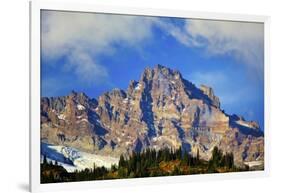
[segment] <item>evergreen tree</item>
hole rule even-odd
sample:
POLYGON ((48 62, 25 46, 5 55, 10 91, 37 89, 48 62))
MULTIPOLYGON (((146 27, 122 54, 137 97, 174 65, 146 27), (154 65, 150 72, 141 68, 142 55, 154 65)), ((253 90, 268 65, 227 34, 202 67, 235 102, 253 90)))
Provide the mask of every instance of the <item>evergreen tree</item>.
POLYGON ((45 155, 43 157, 43 164, 46 165, 47 163, 47 159, 45 155))
POLYGON ((125 160, 123 154, 120 155, 119 163, 119 167, 124 167, 125 165, 125 160))
POLYGON ((182 159, 183 164, 188 165, 189 165, 189 160, 188 153, 185 151, 183 155, 183 161, 182 159))
POLYGON ((176 149, 176 159, 177 159, 181 160, 182 158, 182 150, 181 145, 177 151, 176 149))
POLYGON ((197 166, 199 163, 200 165, 200 158, 199 149, 197 148, 196 161, 197 166))

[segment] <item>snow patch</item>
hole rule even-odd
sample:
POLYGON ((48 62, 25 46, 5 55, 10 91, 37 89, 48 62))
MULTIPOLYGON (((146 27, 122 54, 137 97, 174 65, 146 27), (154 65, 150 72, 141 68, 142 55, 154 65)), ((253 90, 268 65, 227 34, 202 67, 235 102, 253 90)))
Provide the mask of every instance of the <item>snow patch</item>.
POLYGON ((75 118, 80 119, 84 116, 82 115, 78 116, 75 118))
POLYGON ((153 138, 152 139, 153 143, 154 142, 158 141, 158 139, 159 138, 155 137, 153 138))
POLYGON ((245 121, 239 120, 235 122, 238 123, 240 125, 244 126, 245 127, 254 128, 251 124, 245 121))
POLYGON ((85 110, 85 107, 83 105, 79 104, 77 106, 78 111, 79 110, 85 110))
POLYGON ((135 90, 140 90, 142 86, 139 82, 135 88, 135 90))
POLYGON ((123 103, 127 104, 128 102, 128 98, 125 98, 123 101, 123 103))
POLYGON ((65 120, 66 116, 64 114, 60 114, 59 116, 58 114, 58 118, 61 120, 65 120))
POLYGON ((263 161, 251 161, 249 162, 245 162, 243 163, 247 165, 251 168, 257 166, 259 166, 263 164, 263 161))
POLYGON ((84 122, 88 122, 88 120, 84 118, 80 121, 84 122))
POLYGON ((85 122, 90 122, 85 118, 75 121, 78 123, 85 122))
POLYGON ((131 145, 133 143, 129 142, 125 142, 126 146, 131 145))

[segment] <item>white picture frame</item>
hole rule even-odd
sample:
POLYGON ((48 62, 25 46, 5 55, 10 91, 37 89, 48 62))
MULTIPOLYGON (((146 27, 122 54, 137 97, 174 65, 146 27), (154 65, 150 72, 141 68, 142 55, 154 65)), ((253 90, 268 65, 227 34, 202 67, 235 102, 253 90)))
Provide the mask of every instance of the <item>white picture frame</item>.
POLYGON ((270 58, 269 39, 269 33, 270 17, 264 16, 217 13, 198 12, 179 10, 171 10, 140 8, 109 6, 104 6, 91 4, 73 3, 59 3, 39 1, 32 1, 30 4, 30 189, 32 192, 36 192, 60 190, 87 189, 91 188, 93 189, 107 187, 120 187, 152 184, 185 183, 192 181, 220 180, 231 179, 251 178, 268 176, 270 169, 270 129, 269 121, 270 117, 269 100, 270 87, 269 78, 269 62, 270 58), (40 9, 54 10, 75 11, 85 12, 108 13, 152 16, 163 16, 187 18, 222 20, 232 21, 257 22, 264 23, 264 57, 265 103, 265 113, 264 117, 265 121, 265 128, 264 132, 265 142, 265 162, 264 171, 256 171, 237 173, 231 173, 211 174, 184 176, 162 177, 112 180, 65 183, 45 184, 40 184, 40 64, 40 9))

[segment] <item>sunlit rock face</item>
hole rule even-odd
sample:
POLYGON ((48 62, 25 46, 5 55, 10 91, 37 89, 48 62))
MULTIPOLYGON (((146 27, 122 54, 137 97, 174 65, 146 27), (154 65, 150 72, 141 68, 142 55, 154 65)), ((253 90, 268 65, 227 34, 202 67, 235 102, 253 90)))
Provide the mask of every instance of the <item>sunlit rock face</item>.
POLYGON ((146 68, 138 81, 130 81, 127 91, 116 89, 105 93, 97 99, 92 99, 83 93, 71 92, 67 97, 41 98, 41 139, 45 142, 73 147, 87 152, 118 157, 121 154, 129 154, 132 150, 141 151, 147 148, 161 149, 165 147, 176 148, 181 147, 192 154, 196 154, 198 149, 201 158, 208 160, 211 156, 212 149, 216 146, 226 152, 233 152, 235 156, 235 162, 239 164, 245 161, 252 161, 263 160, 263 146, 264 142, 263 133, 256 122, 248 122, 242 117, 235 115, 227 115, 220 108, 220 102, 212 88, 203 85, 199 88, 183 78, 179 71, 173 70, 157 64, 154 68, 146 68))

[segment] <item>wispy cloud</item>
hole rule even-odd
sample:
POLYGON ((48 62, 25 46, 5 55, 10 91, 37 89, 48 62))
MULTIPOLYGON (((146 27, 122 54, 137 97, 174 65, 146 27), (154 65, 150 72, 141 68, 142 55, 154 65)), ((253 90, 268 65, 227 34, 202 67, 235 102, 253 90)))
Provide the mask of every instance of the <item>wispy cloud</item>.
POLYGON ((185 28, 197 42, 201 43, 201 46, 206 46, 208 53, 216 55, 225 55, 223 54, 231 55, 242 62, 245 62, 251 69, 259 72, 263 72, 264 48, 264 33, 263 24, 257 23, 238 22, 220 21, 194 20, 190 20, 192 21, 187 22, 185 28))
POLYGON ((205 20, 191 19, 187 19, 183 27, 179 27, 171 24, 166 23, 162 23, 161 26, 166 29, 170 29, 169 32, 173 37, 186 46, 190 47, 194 47, 201 48, 205 49, 207 54, 211 56, 220 56, 227 55, 235 58, 239 62, 247 65, 251 73, 258 75, 260 79, 263 75, 264 51, 264 31, 263 24, 259 23, 236 22, 226 21, 205 20))
MULTIPOLYGON (((150 40, 154 36, 153 31, 153 27, 159 28, 165 33, 171 36, 184 45, 188 47, 202 48, 209 56, 220 56, 227 55, 233 57, 242 63, 247 65, 250 73, 263 77, 263 60, 264 56, 263 49, 263 38, 264 34, 263 29, 263 25, 258 23, 233 22, 227 21, 200 20, 194 19, 182 20, 182 25, 175 25, 171 19, 137 16, 100 14, 75 12, 49 11, 42 11, 42 56, 49 61, 55 61, 65 57, 66 64, 60 63, 64 68, 74 72, 80 80, 92 84, 98 84, 109 77, 107 70, 99 60, 99 56, 113 56, 116 50, 116 45, 126 46, 130 48, 138 50, 150 40)), ((51 63, 59 64, 56 62, 48 62, 51 63)))
POLYGON ((134 48, 138 48, 144 42, 152 36, 152 26, 154 22, 154 18, 148 17, 123 16, 121 15, 99 14, 74 12, 50 11, 42 11, 42 56, 48 60, 52 60, 55 61, 65 56, 68 65, 64 68, 72 68, 79 78, 87 82, 96 83, 108 77, 108 74, 106 68, 98 63, 98 56, 103 55, 109 55, 114 53, 116 44, 125 45, 134 48))

